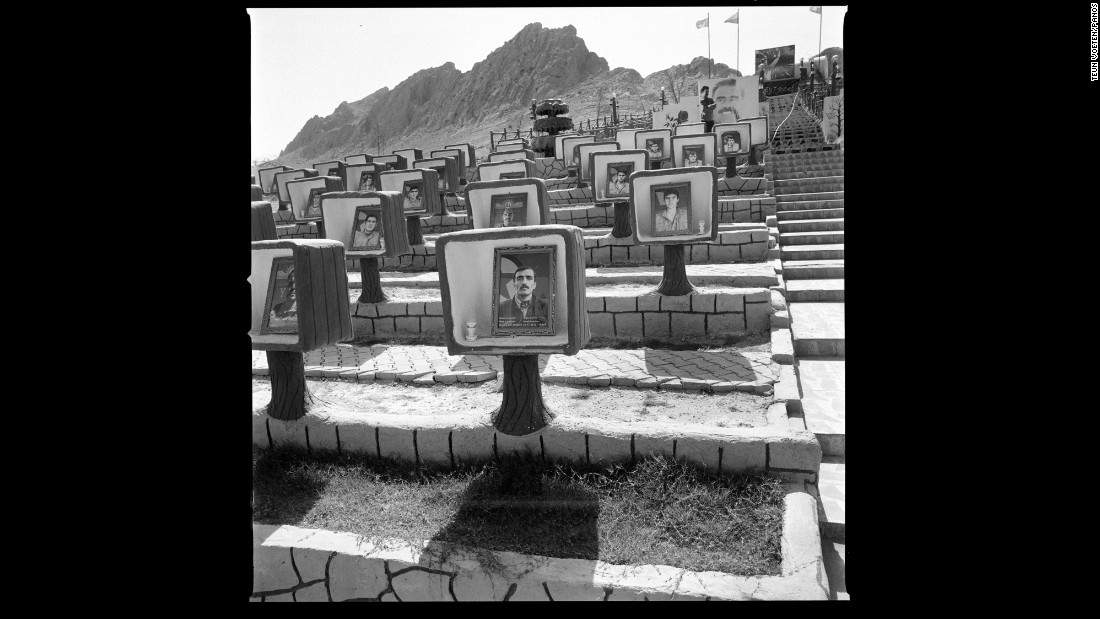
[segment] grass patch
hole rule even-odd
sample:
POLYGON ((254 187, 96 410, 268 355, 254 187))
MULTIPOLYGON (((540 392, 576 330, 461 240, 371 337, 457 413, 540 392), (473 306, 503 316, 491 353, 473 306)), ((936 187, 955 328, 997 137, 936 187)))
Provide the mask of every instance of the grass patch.
POLYGON ((685 462, 659 458, 613 466, 560 465, 527 458, 502 457, 499 462, 442 471, 389 460, 314 451, 312 457, 296 448, 254 449, 255 522, 343 531, 373 538, 387 537, 442 541, 464 546, 565 558, 596 559, 615 564, 665 564, 697 571, 710 570, 742 575, 779 575, 783 493, 780 479, 760 475, 718 476, 685 462))

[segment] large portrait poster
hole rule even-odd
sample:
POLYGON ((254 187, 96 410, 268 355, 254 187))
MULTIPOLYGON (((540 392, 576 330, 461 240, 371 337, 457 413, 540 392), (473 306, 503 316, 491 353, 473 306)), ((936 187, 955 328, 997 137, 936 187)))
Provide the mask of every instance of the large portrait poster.
POLYGON ((795 66, 795 47, 793 44, 755 51, 755 61, 756 73, 759 74, 762 66, 765 81, 794 78, 799 76, 795 66))
MULTIPOLYGON (((758 90, 758 78, 754 75, 748 76, 699 80, 697 87, 708 86, 710 95, 715 102, 715 108, 713 112, 713 119, 716 124, 736 122, 743 118, 748 118, 760 115, 760 110, 758 90)), ((698 111, 698 100, 692 103, 698 111)))
POLYGON ((499 247, 494 250, 493 295, 491 326, 491 335, 554 335, 554 313, 556 285, 556 245, 540 246, 499 247))

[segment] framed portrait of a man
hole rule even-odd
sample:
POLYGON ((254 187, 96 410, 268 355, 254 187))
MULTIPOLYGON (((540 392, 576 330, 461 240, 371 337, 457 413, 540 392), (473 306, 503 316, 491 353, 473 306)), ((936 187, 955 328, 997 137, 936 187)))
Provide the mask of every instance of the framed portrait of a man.
POLYGON ((651 186, 651 204, 655 205, 652 210, 651 231, 652 236, 668 236, 690 234, 692 221, 691 198, 691 183, 674 183, 663 185, 651 186))
POLYGON ((405 180, 403 184, 402 192, 404 196, 404 210, 407 212, 413 211, 418 213, 424 211, 425 207, 423 202, 424 198, 422 190, 423 188, 423 180, 405 180))
POLYGON ((703 166, 704 147, 700 145, 683 145, 681 153, 681 159, 683 162, 683 167, 699 167, 703 166))
POLYGON ((615 164, 611 163, 607 164, 606 173, 607 181, 605 191, 607 197, 629 198, 630 194, 630 187, 627 181, 628 177, 634 170, 634 162, 624 162, 615 164))
POLYGON ((497 247, 494 254, 493 283, 494 299, 490 324, 491 335, 555 335, 554 326, 557 247, 553 245, 539 246, 497 247))
POLYGON ((310 189, 308 198, 306 204, 305 211, 301 214, 301 218, 321 218, 320 195, 326 192, 325 188, 314 187, 310 189))
POLYGON ((348 251, 385 251, 384 235, 382 223, 382 208, 378 206, 360 206, 356 208, 353 229, 348 244, 348 251))
POLYGON ((651 160, 662 160, 667 158, 664 138, 652 138, 645 140, 645 146, 648 154, 651 160))
POLYGON ((720 139, 720 150, 722 154, 740 154, 743 150, 742 145, 743 141, 740 131, 731 130, 722 132, 719 137, 720 139))
POLYGON ((264 311, 260 329, 260 335, 275 333, 287 334, 298 333, 298 319, 297 294, 295 287, 295 279, 294 256, 273 258, 264 311))
POLYGON ((491 200, 490 227, 497 228, 517 227, 526 225, 527 205, 527 193, 515 193, 514 194, 492 195, 491 200))
POLYGON ((378 190, 377 176, 379 172, 374 172, 366 170, 360 170, 356 184, 352 191, 374 191, 378 190))

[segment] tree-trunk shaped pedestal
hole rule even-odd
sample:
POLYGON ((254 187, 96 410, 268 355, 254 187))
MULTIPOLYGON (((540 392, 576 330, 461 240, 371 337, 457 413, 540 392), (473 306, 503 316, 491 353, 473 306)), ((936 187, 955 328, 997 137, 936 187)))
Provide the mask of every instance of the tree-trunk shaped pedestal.
POLYGON ((360 258, 360 267, 362 286, 361 295, 358 300, 359 303, 378 303, 388 301, 388 297, 384 293, 381 286, 378 262, 377 257, 368 257, 364 258, 360 258))
POLYGON ((407 230, 408 240, 410 245, 420 245, 424 244, 424 240, 421 231, 420 216, 407 216, 407 230))
POLYGON ((503 355, 503 398, 501 407, 492 413, 491 420, 496 430, 510 436, 525 436, 536 432, 547 426, 554 416, 543 401, 537 353, 530 355, 503 355))
POLYGON ((664 245, 664 265, 663 278, 657 290, 659 294, 670 296, 680 296, 690 294, 695 290, 688 279, 683 255, 684 251, 684 245, 664 245))
POLYGON ((299 351, 267 351, 267 355, 272 392, 271 400, 266 411, 267 415, 279 420, 292 421, 299 419, 308 413, 315 400, 313 395, 306 386, 303 353, 299 351))
POLYGON ((632 236, 632 228, 630 222, 630 202, 614 202, 614 224, 611 233, 614 238, 627 238, 632 236))
POLYGON ((750 145, 749 152, 749 156, 747 164, 754 166, 759 165, 756 155, 756 147, 750 145))
POLYGON ((649 167, 650 170, 656 170, 661 169, 662 165, 662 162, 658 161, 651 161, 649 167))
POLYGON ((737 157, 732 155, 725 158, 726 163, 725 176, 727 178, 733 178, 736 174, 736 163, 737 157))

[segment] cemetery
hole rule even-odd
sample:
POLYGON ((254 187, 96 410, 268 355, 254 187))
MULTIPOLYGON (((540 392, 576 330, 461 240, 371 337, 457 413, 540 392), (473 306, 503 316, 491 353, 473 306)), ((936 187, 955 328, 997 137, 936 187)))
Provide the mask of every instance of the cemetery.
MULTIPOLYGON (((271 488, 281 486, 277 475, 254 484, 253 565, 252 601, 685 600, 838 599, 848 599, 831 544, 844 542, 844 308, 842 91, 836 81, 810 83, 814 70, 784 77, 775 67, 737 79, 747 91, 736 121, 705 124, 697 115, 672 127, 615 122, 594 132, 569 117, 569 101, 560 97, 531 101, 532 135, 492 140, 488 153, 468 143, 423 143, 389 152, 347 151, 305 167, 263 166, 251 177, 252 443, 261 468, 291 461, 377 469, 373 497, 402 496, 401 479, 431 480, 456 498, 451 524, 420 518, 421 536, 368 519, 350 531, 322 519, 301 527, 271 488), (688 486, 719 494, 738 484, 771 484, 772 528, 755 531, 770 542, 771 567, 739 567, 733 549, 710 556, 684 541, 653 562, 643 549, 606 554, 602 514, 632 511, 601 490, 658 466, 699 471, 688 486), (587 534, 582 548, 553 555, 554 544, 520 543, 503 534, 469 537, 498 508, 518 520, 554 518, 587 534), (553 494, 565 478, 595 484, 553 494), (476 495, 489 478, 500 482, 476 495)), ((710 507, 699 514, 703 538, 728 527, 710 507)), ((537 540, 536 529, 523 529, 515 538, 537 540)), ((702 79, 712 92, 722 81, 702 79)))

